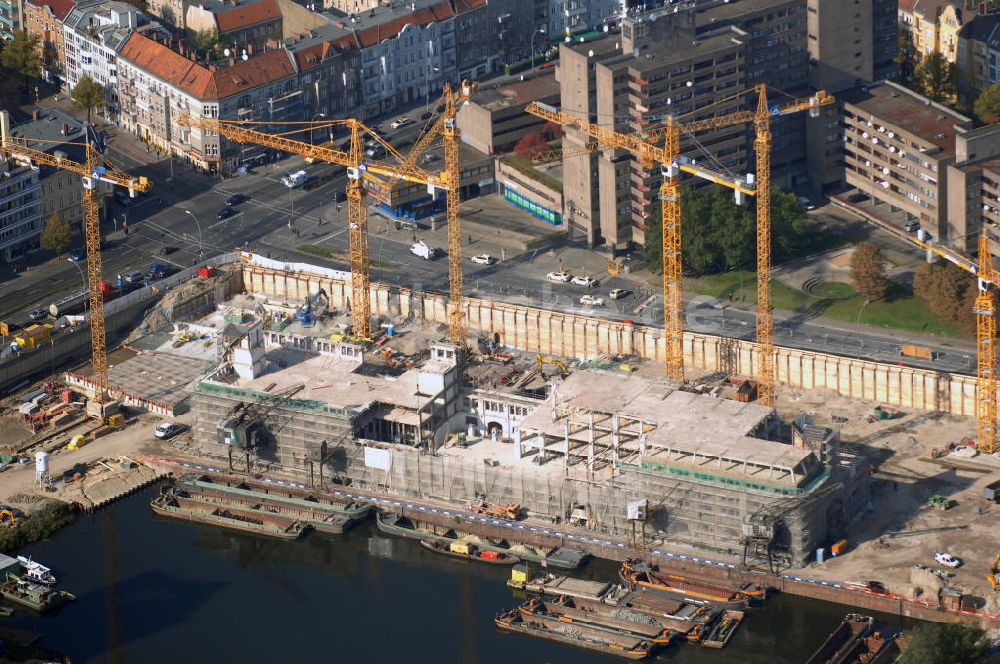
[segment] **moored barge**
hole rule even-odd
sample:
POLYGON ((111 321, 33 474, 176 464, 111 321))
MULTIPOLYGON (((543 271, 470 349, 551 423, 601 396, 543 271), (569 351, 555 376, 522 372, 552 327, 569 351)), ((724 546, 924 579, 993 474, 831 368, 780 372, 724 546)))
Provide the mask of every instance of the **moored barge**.
POLYGON ((288 540, 298 539, 303 533, 305 528, 303 522, 279 515, 227 507, 182 496, 176 492, 168 491, 160 495, 151 502, 151 507, 156 514, 172 518, 206 524, 288 540))
POLYGON ((15 575, 8 573, 6 580, 0 584, 0 596, 12 602, 28 608, 40 614, 56 608, 69 601, 75 600, 75 596, 70 593, 37 584, 15 575))
POLYGON ((766 589, 759 585, 747 583, 735 587, 712 581, 692 578, 659 570, 657 566, 643 561, 625 560, 619 572, 621 581, 630 588, 646 588, 692 602, 717 604, 725 608, 735 609, 744 608, 750 604, 762 601, 766 596, 766 589))
POLYGON ((470 560, 496 565, 511 565, 518 562, 518 558, 512 555, 490 549, 481 549, 475 544, 458 540, 454 541, 426 540, 420 540, 421 546, 437 553, 461 559, 470 560))
POLYGON ((649 641, 638 639, 634 640, 620 639, 613 642, 584 631, 577 626, 556 621, 554 630, 537 620, 525 620, 524 614, 515 609, 500 612, 495 618, 495 625, 502 630, 520 633, 557 642, 571 645, 606 654, 613 655, 631 660, 641 660, 651 656, 657 650, 657 645, 649 641))
POLYGON ((874 624, 873 617, 857 614, 847 614, 840 624, 827 638, 817 651, 808 659, 806 664, 839 664, 853 651, 857 649, 874 624))
POLYGON ((624 633, 637 638, 647 639, 657 644, 665 645, 673 641, 677 633, 661 626, 649 616, 617 607, 604 605, 600 611, 587 611, 576 607, 574 599, 566 597, 543 600, 537 597, 532 597, 518 608, 525 615, 549 614, 564 622, 590 624, 624 633))

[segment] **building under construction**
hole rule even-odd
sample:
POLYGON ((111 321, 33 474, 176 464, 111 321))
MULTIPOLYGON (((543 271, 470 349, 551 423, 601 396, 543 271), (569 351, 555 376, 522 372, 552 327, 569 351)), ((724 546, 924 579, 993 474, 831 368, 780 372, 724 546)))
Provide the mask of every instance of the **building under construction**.
POLYGON ((606 370, 544 371, 541 363, 498 365, 472 357, 463 368, 455 346, 422 340, 423 350, 406 361, 393 361, 385 352, 339 340, 324 327, 305 328, 289 316, 279 319, 259 306, 256 314, 220 311, 211 316, 224 319, 205 326, 218 332, 220 365, 196 382, 192 398, 196 444, 204 451, 238 469, 284 470, 314 482, 341 483, 402 497, 431 498, 464 505, 478 497, 496 503, 518 503, 533 516, 571 522, 596 531, 628 537, 638 546, 659 540, 724 553, 805 561, 815 549, 841 538, 850 520, 869 503, 867 462, 840 452, 837 433, 800 420, 791 427, 794 443, 774 442, 788 431, 771 408, 676 389, 663 382, 606 370))

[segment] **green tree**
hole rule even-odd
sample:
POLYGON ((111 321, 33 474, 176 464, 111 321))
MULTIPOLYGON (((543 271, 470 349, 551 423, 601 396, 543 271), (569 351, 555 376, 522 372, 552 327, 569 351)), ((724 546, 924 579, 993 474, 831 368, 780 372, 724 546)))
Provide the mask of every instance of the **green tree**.
POLYGON ((915 68, 914 75, 917 83, 924 94, 934 101, 941 101, 954 95, 956 91, 955 65, 949 62, 942 53, 936 51, 927 55, 915 68))
POLYGON ((862 242, 856 246, 851 258, 850 269, 850 275, 852 284, 856 290, 870 300, 876 300, 881 299, 885 296, 888 284, 885 272, 886 262, 883 254, 880 248, 869 242, 862 242))
POLYGON ((984 123, 991 124, 1000 123, 1000 85, 994 84, 986 88, 974 103, 973 109, 975 113, 984 123))
POLYGON ((12 40, 8 42, 0 55, 0 63, 9 70, 23 77, 23 86, 27 91, 30 78, 36 78, 40 76, 41 66, 41 59, 40 38, 36 35, 29 35, 24 31, 16 31, 12 40))
POLYGON ((221 41, 218 30, 214 28, 198 31, 195 36, 196 48, 200 54, 215 57, 222 57, 225 48, 221 41))
POLYGON ((89 76, 84 76, 74 87, 71 93, 71 96, 76 107, 87 112, 87 123, 91 122, 93 109, 104 105, 105 95, 104 87, 89 76))
POLYGON ((972 312, 972 306, 977 293, 975 281, 968 273, 949 263, 922 263, 916 270, 913 280, 913 289, 915 294, 926 301, 929 308, 942 319, 959 325, 963 330, 970 331, 975 330, 975 317, 972 312))
POLYGON ((901 664, 975 664, 989 652, 990 646, 983 629, 977 625, 962 623, 924 623, 914 628, 911 641, 897 662, 901 664))
POLYGON ((914 68, 914 51, 912 42, 909 35, 904 31, 900 30, 898 34, 897 43, 897 52, 894 61, 898 68, 899 73, 902 80, 908 80, 913 76, 914 68))
POLYGON ((43 247, 57 254, 61 254, 69 244, 71 239, 71 230, 67 221, 57 212, 49 216, 41 235, 41 242, 43 247))

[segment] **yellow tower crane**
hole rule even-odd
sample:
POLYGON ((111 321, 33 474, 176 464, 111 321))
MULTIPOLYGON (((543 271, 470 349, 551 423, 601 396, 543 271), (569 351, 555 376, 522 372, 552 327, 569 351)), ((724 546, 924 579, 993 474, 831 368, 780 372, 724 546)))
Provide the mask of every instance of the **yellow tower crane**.
POLYGON ((349 260, 352 286, 351 310, 354 336, 360 339, 371 338, 370 293, 370 268, 369 264, 366 195, 362 180, 368 174, 396 178, 419 184, 425 184, 430 189, 447 187, 447 174, 432 174, 414 165, 403 166, 404 156, 358 119, 347 119, 324 122, 322 126, 344 126, 350 131, 350 144, 347 152, 327 146, 316 146, 306 142, 247 128, 245 124, 289 124, 285 123, 261 123, 220 120, 187 115, 178 118, 178 124, 215 132, 232 141, 256 144, 347 167, 348 187, 349 260), (401 163, 397 165, 364 160, 363 151, 365 134, 370 136, 384 147, 388 154, 401 163))
POLYGON ((644 168, 652 168, 655 163, 662 166, 663 181, 660 188, 663 237, 663 271, 665 348, 666 370, 668 378, 684 383, 682 274, 680 219, 680 203, 678 171, 688 172, 733 189, 738 195, 755 195, 754 187, 739 179, 733 179, 680 158, 678 133, 682 125, 669 125, 674 131, 667 131, 663 148, 634 134, 624 134, 538 102, 532 102, 525 111, 551 122, 579 130, 601 147, 626 150, 636 157, 644 168))
POLYGON ((93 381, 97 385, 96 398, 100 400, 108 383, 108 367, 103 295, 100 288, 102 277, 102 259, 100 251, 101 240, 99 210, 94 191, 100 181, 128 188, 130 196, 151 190, 151 183, 146 177, 133 177, 101 159, 100 152, 88 143, 66 143, 83 146, 86 160, 82 163, 27 146, 28 139, 10 135, 9 115, 4 110, 0 115, 0 151, 8 153, 16 160, 47 166, 76 173, 82 177, 85 224, 85 238, 87 254, 87 281, 90 303, 90 324, 92 348, 93 381))
MULTIPOLYGON (((756 111, 741 111, 715 117, 678 123, 674 116, 668 116, 666 126, 639 136, 619 133, 536 103, 530 104, 526 111, 557 123, 575 127, 607 147, 626 150, 632 153, 643 167, 648 168, 654 163, 660 163, 663 180, 660 190, 662 221, 662 247, 666 354, 667 376, 679 381, 684 381, 681 216, 679 172, 688 172, 734 189, 737 194, 757 194, 757 268, 758 272, 757 361, 758 399, 768 406, 774 404, 773 326, 770 298, 771 228, 770 197, 770 121, 772 117, 806 110, 818 114, 820 107, 834 103, 833 97, 820 90, 812 97, 793 101, 781 106, 768 104, 765 84, 752 89, 759 97, 756 111), (680 154, 680 135, 739 124, 752 121, 755 126, 756 186, 717 174, 688 162, 680 154), (660 138, 664 141, 662 149, 652 142, 660 138)), ((728 99, 744 95, 750 91, 744 91, 728 99)))
POLYGON ((1000 272, 993 267, 988 237, 984 228, 979 240, 977 261, 931 239, 923 229, 919 229, 916 236, 910 238, 912 242, 926 250, 930 254, 939 256, 977 277, 978 294, 973 308, 976 315, 977 360, 976 387, 977 447, 981 453, 991 454, 999 449, 997 443, 997 352, 996 343, 997 327, 996 290, 1000 285, 1000 272))
MULTIPOLYGON (((775 383, 773 327, 773 310, 771 304, 770 278, 771 266, 771 118, 808 110, 812 116, 818 116, 820 107, 835 103, 832 96, 821 90, 811 97, 794 100, 780 106, 768 104, 766 84, 761 84, 734 96, 742 96, 752 91, 757 94, 757 106, 755 110, 740 111, 715 117, 675 124, 673 118, 668 117, 666 127, 648 135, 654 136, 662 132, 666 151, 677 155, 681 131, 692 133, 739 124, 753 122, 755 130, 754 146, 756 165, 756 241, 757 263, 756 370, 758 385, 758 400, 765 405, 773 407, 775 383)), ((669 207, 677 219, 671 219, 671 224, 676 223, 676 249, 669 254, 680 258, 680 202, 669 207)), ((664 213, 664 274, 667 274, 667 215, 664 213)), ((681 278, 681 268, 679 263, 670 266, 677 280, 681 278)), ((679 189, 675 188, 669 195, 679 197, 679 189)), ((682 304, 678 298, 677 307, 682 304)))

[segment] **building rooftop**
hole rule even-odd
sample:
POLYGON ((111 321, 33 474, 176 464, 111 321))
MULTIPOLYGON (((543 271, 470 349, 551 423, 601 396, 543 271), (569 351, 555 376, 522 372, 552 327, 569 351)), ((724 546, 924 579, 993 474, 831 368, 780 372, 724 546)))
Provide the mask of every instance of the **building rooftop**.
POLYGON ((222 0, 201 0, 200 8, 214 15, 218 29, 221 34, 276 20, 280 20, 282 16, 276 0, 256 0, 233 2, 226 2, 222 0))
POLYGON ((690 44, 690 48, 681 49, 663 44, 658 44, 641 49, 638 57, 632 57, 626 64, 631 68, 643 72, 695 59, 712 57, 716 54, 738 46, 737 33, 730 29, 706 37, 700 38, 690 44))
POLYGON ((558 97, 560 93, 560 83, 555 80, 554 71, 549 70, 544 74, 486 89, 480 88, 473 97, 472 102, 488 110, 495 111, 526 104, 532 101, 544 101, 548 98, 558 97))
POLYGON ((65 153, 69 158, 79 162, 85 159, 84 147, 82 144, 85 140, 85 123, 54 108, 46 108, 40 110, 38 119, 25 121, 11 127, 12 136, 26 139, 29 147, 50 153, 59 150, 65 153))
POLYGON ((1000 17, 994 14, 987 15, 978 15, 973 18, 962 26, 959 32, 960 38, 978 41, 984 43, 988 43, 1000 23, 1000 17))
POLYGON ((143 69, 153 76, 179 88, 198 99, 205 100, 222 99, 295 74, 295 69, 289 54, 283 50, 270 51, 230 65, 220 67, 203 65, 173 50, 167 45, 139 34, 132 34, 120 52, 120 57, 143 69))
POLYGON ((843 100, 860 110, 871 115, 874 120, 882 124, 890 125, 897 131, 911 133, 938 147, 945 156, 953 156, 955 152, 955 138, 959 131, 956 124, 962 129, 971 124, 971 119, 898 85, 887 82, 849 92, 842 95, 843 100))
POLYGON ((52 14, 61 21, 65 21, 66 17, 76 4, 73 0, 28 0, 28 4, 37 7, 48 7, 52 14))

